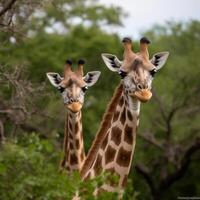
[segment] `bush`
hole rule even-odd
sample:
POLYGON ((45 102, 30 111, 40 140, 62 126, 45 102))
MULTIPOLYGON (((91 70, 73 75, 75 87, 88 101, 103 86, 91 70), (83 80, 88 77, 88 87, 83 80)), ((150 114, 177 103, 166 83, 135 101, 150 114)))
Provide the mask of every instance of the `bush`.
MULTIPOLYGON (((101 184, 105 180, 106 176, 101 176, 96 178, 95 180, 84 182, 81 181, 78 173, 68 176, 64 173, 60 173, 58 167, 59 160, 61 157, 61 152, 57 149, 53 145, 50 141, 45 139, 41 139, 35 134, 30 134, 32 135, 22 137, 18 140, 6 142, 1 150, 0 161, 0 192, 2 200, 16 200, 14 199, 23 200, 48 200, 63 199, 67 200, 72 198, 72 197, 78 189, 85 192, 81 193, 82 198, 87 200, 94 199, 92 193, 94 190, 95 186, 101 184)), ((108 193, 102 193, 98 198, 99 200, 103 199, 112 200, 116 199, 116 194, 108 193)), ((125 199, 129 199, 127 195, 125 199)), ((133 200, 133 197, 129 198, 133 200)))

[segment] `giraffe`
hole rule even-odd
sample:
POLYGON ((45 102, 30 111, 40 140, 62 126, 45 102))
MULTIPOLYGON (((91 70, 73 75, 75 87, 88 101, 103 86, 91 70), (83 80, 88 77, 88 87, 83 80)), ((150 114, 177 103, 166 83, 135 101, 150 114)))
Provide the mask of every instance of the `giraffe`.
POLYGON ((78 67, 76 71, 72 71, 72 62, 69 60, 66 61, 64 72, 64 77, 62 77, 57 73, 51 72, 47 73, 47 76, 52 85, 58 89, 63 97, 65 108, 67 108, 67 114, 65 124, 65 130, 63 148, 64 153, 64 157, 60 164, 61 170, 65 170, 70 174, 72 171, 76 170, 80 171, 84 161, 85 157, 82 129, 82 116, 81 109, 83 105, 84 101, 84 96, 87 89, 96 83, 100 75, 100 71, 96 71, 88 72, 84 77, 83 70, 84 60, 79 59, 78 63, 78 67))
POLYGON ((154 55, 151 60, 149 59, 148 46, 150 42, 145 36, 140 41, 140 50, 138 53, 134 53, 132 49, 132 42, 130 38, 125 38, 122 40, 124 48, 123 61, 120 61, 115 55, 104 53, 102 55, 103 60, 108 68, 112 71, 117 72, 121 77, 121 82, 117 88, 109 105, 103 119, 99 130, 94 140, 81 170, 81 176, 83 180, 91 179, 97 176, 102 172, 108 172, 118 177, 118 181, 114 183, 108 178, 105 183, 104 183, 94 191, 95 196, 102 191, 117 192, 121 199, 123 192, 123 188, 125 187, 132 161, 136 142, 136 133, 139 121, 140 106, 141 102, 148 102, 152 96, 151 90, 153 78, 155 74, 165 63, 169 54, 168 52, 161 52, 154 55))

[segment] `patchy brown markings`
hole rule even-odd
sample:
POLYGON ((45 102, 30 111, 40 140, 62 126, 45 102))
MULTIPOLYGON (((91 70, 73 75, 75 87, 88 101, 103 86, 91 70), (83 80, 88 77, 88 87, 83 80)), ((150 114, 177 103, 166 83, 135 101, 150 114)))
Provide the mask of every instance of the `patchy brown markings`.
POLYGON ((133 131, 132 127, 131 127, 126 124, 124 131, 124 141, 128 143, 128 144, 132 144, 133 142, 133 131))
POLYGON ((102 169, 102 156, 100 155, 99 154, 96 160, 93 168, 94 170, 95 175, 99 175, 102 169))
POLYGON ((70 149, 71 149, 75 148, 73 147, 73 143, 71 142, 69 143, 70 149))
POLYGON ((105 154, 105 162, 106 164, 114 160, 115 154, 116 154, 116 150, 110 146, 108 146, 106 151, 105 154))
POLYGON ((125 187, 126 184, 128 179, 128 175, 125 175, 122 182, 122 187, 125 187))
POLYGON ((117 121, 119 117, 120 112, 118 111, 117 110, 114 114, 113 118, 113 122, 117 121))
POLYGON ((109 136, 108 132, 107 134, 103 141, 101 148, 104 150, 107 145, 108 141, 108 134, 109 136))
POLYGON ((73 141, 73 136, 71 132, 68 133, 70 139, 72 139, 73 141))
POLYGON ((117 159, 116 161, 119 166, 128 167, 130 163, 131 155, 131 151, 127 151, 121 147, 118 152, 117 159))
POLYGON ((121 114, 120 119, 121 122, 123 126, 124 125, 126 118, 126 108, 124 106, 124 109, 121 114))
POLYGON ((75 134, 77 134, 79 129, 79 123, 77 121, 75 124, 75 134))
POLYGON ((115 126, 114 128, 113 126, 111 133, 112 131, 111 140, 113 141, 115 141, 113 142, 117 145, 119 145, 121 141, 122 130, 115 126))
POLYGON ((79 149, 80 148, 80 144, 78 139, 76 139, 76 148, 79 149))
POLYGON ((133 119, 131 112, 128 110, 127 111, 127 116, 130 121, 134 120, 133 119))
POLYGON ((128 105, 128 103, 125 99, 125 107, 129 106, 128 105))
POLYGON ((72 155, 71 153, 70 160, 70 164, 73 165, 77 164, 78 162, 77 156, 73 153, 72 155))
POLYGON ((68 123, 69 125, 69 129, 72 133, 73 130, 72 129, 72 124, 69 119, 68 123))

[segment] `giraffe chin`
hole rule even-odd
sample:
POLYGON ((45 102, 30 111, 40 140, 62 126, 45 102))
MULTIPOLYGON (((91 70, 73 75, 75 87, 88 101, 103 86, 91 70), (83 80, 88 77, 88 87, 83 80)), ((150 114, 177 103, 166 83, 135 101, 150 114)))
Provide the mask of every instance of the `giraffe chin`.
POLYGON ((74 113, 76 113, 80 111, 82 107, 82 104, 78 102, 72 102, 74 103, 67 104, 66 107, 71 111, 74 113))
POLYGON ((152 96, 152 92, 149 90, 139 90, 141 91, 136 91, 133 95, 133 97, 139 98, 137 99, 143 103, 145 103, 150 100, 152 96))

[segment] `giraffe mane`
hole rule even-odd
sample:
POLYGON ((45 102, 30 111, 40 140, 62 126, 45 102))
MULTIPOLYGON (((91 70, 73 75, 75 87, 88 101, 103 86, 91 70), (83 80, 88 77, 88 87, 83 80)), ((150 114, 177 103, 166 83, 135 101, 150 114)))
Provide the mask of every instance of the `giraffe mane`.
POLYGON ((96 157, 98 151, 106 135, 107 131, 110 126, 111 120, 114 112, 121 96, 123 90, 123 86, 122 83, 120 83, 115 90, 114 94, 108 106, 107 107, 106 112, 104 113, 102 121, 100 127, 97 132, 96 136, 89 151, 82 168, 80 172, 81 173, 81 177, 83 178, 85 174, 86 174, 93 162, 96 157))

